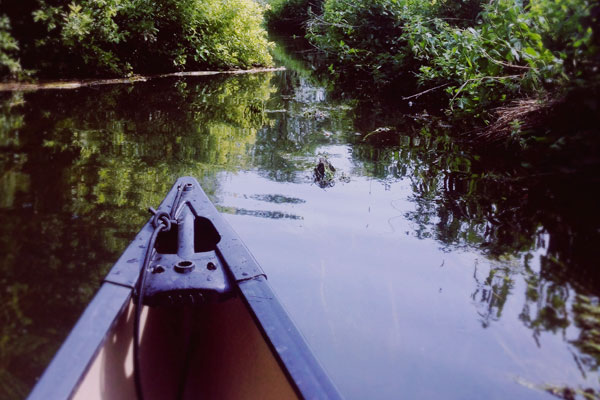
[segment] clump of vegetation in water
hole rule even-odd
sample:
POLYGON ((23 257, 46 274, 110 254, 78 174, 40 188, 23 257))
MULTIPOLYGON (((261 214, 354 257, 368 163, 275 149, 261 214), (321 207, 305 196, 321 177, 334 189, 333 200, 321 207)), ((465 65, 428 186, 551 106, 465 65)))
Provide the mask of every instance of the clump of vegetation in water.
POLYGON ((320 157, 317 164, 313 170, 313 174, 314 182, 322 188, 330 187, 334 186, 335 182, 334 180, 335 176, 336 169, 335 168, 328 159, 324 157, 320 157))
POLYGON ((152 73, 191 69, 227 69, 271 65, 270 46, 262 25, 264 7, 252 0, 171 0, 161 1, 137 0, 74 0, 70 2, 60 2, 52 0, 6 0, 5 15, 0 16, 0 66, 3 76, 12 78, 22 68, 37 70, 37 76, 45 77, 104 76, 120 76, 136 73, 152 73))
POLYGON ((313 170, 313 180, 319 187, 324 189, 329 188, 335 186, 336 179, 343 182, 348 183, 351 179, 344 172, 338 173, 335 168, 332 164, 325 156, 319 158, 317 164, 313 170))

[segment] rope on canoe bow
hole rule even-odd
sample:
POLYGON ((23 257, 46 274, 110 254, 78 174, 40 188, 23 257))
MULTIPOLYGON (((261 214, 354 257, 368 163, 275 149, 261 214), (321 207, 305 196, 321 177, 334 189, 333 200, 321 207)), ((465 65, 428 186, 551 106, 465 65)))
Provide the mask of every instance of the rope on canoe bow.
MULTIPOLYGON (((135 307, 134 330, 133 350, 134 372, 134 377, 136 392, 138 400, 144 400, 141 379, 139 341, 141 312, 143 307, 143 292, 148 269, 152 256, 158 234, 162 231, 170 231, 172 223, 176 223, 172 216, 165 211, 157 211, 150 206, 149 211, 154 215, 152 223, 154 230, 149 240, 146 251, 143 264, 138 281, 137 290, 137 299, 135 307)), ((173 206, 175 207, 179 201, 180 196, 177 196, 173 206)))

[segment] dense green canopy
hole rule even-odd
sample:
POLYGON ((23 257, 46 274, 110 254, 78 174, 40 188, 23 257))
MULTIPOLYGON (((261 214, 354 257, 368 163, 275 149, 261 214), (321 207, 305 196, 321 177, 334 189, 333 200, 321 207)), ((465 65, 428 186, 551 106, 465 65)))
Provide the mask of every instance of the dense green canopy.
POLYGON ((5 0, 0 15, 0 77, 16 78, 23 75, 25 70, 32 70, 37 76, 60 77, 121 76, 134 73, 149 73, 188 69, 226 69, 270 65, 269 43, 262 25, 264 8, 253 0, 75 0, 68 2, 53 0, 5 0))
POLYGON ((366 88, 395 86, 405 90, 404 96, 435 88, 433 92, 438 98, 440 92, 445 92, 449 102, 448 106, 453 115, 478 115, 486 118, 486 111, 517 98, 532 96, 542 99, 550 92, 554 97, 575 88, 597 86, 600 81, 600 41, 598 33, 600 5, 592 0, 495 0, 491 1, 471 0, 271 0, 272 8, 267 15, 270 26, 276 27, 287 20, 286 27, 304 27, 308 38, 329 56, 329 69, 332 75, 347 81, 364 80, 366 88))

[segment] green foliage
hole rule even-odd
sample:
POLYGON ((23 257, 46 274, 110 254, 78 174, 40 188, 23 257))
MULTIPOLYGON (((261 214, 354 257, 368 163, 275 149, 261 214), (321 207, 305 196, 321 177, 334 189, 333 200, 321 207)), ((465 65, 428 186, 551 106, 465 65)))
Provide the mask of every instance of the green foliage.
POLYGON ((462 27, 475 26, 477 23, 479 13, 482 11, 482 6, 487 2, 479 0, 443 0, 439 1, 435 0, 430 4, 434 10, 437 17, 448 22, 449 24, 462 27))
POLYGON ((19 48, 18 43, 12 36, 10 32, 10 23, 9 18, 5 15, 0 15, 0 77, 5 76, 13 78, 17 77, 22 70, 19 60, 16 58, 19 48))
POLYGON ((583 85, 597 85, 600 79, 596 25, 598 21, 592 12, 594 4, 591 0, 532 0, 528 2, 513 0, 495 0, 491 2, 467 1, 381 0, 350 2, 346 0, 328 0, 324 3, 322 15, 313 16, 308 23, 310 40, 329 55, 331 62, 329 70, 337 76, 347 75, 349 71, 363 71, 380 87, 402 80, 406 83, 408 72, 414 73, 421 87, 428 89, 438 86, 445 89, 449 103, 449 111, 456 115, 468 114, 486 117, 486 110, 515 98, 539 94, 544 91, 560 91, 583 85))
MULTIPOLYGON (((323 50, 333 55, 332 61, 341 66, 347 66, 347 69, 369 73, 375 82, 382 85, 388 83, 406 67, 405 60, 408 54, 404 49, 406 40, 402 37, 404 22, 399 13, 401 5, 395 0, 380 0, 352 2, 345 0, 327 0, 323 6, 323 15, 314 17, 309 23, 308 27, 309 33, 307 37, 323 50)), ((335 71, 332 65, 331 71, 335 71)))
POLYGON ((533 0, 526 8, 512 0, 499 0, 486 6, 480 15, 481 23, 476 27, 462 28, 454 27, 439 19, 425 21, 419 16, 415 16, 412 23, 406 26, 409 47, 421 64, 418 76, 422 84, 445 84, 450 100, 450 110, 478 114, 492 106, 510 99, 535 93, 543 89, 567 85, 572 76, 564 66, 565 62, 576 63, 581 62, 582 51, 575 51, 574 43, 589 49, 591 29, 582 30, 581 19, 589 12, 590 4, 580 0, 563 0, 557 12, 555 1, 533 0), (557 43, 557 35, 569 37, 557 46, 548 44, 557 43), (560 52, 551 49, 560 48, 560 52))
POLYGON ((261 27, 263 19, 263 8, 252 0, 220 0, 198 1, 194 4, 197 14, 196 24, 188 27, 189 38, 193 38, 192 47, 196 49, 193 57, 195 62, 207 62, 218 67, 248 67, 271 64, 271 58, 268 51, 270 47, 266 39, 266 33, 261 27))
POLYGON ((323 0, 268 0, 269 8, 265 13, 265 18, 269 27, 274 30, 282 32, 304 34, 306 22, 315 14, 320 14, 323 0))
POLYGON ((262 24, 264 7, 252 0, 167 0, 158 2, 147 0, 74 0, 68 3, 41 0, 31 12, 29 20, 22 15, 16 14, 12 16, 24 26, 33 24, 36 29, 29 31, 23 29, 18 40, 25 43, 27 67, 38 69, 41 76, 121 76, 136 73, 157 73, 175 70, 216 68, 220 69, 247 68, 273 64, 268 50, 271 45, 267 40, 262 24))
MULTIPOLYGON (((113 0, 97 2, 83 0, 59 6, 53 6, 41 2, 41 7, 33 12, 33 22, 45 25, 47 31, 47 35, 36 40, 36 47, 41 49, 43 53, 51 54, 59 60, 68 53, 72 56, 66 59, 68 63, 74 62, 76 68, 96 69, 100 72, 116 75, 121 75, 131 71, 131 66, 120 59, 112 49, 126 39, 127 32, 119 27, 113 18, 124 10, 121 0, 113 0)), ((53 63, 47 59, 41 59, 42 68, 46 67, 45 63, 53 63)), ((65 63, 59 67, 65 71, 69 69, 69 65, 65 63)))

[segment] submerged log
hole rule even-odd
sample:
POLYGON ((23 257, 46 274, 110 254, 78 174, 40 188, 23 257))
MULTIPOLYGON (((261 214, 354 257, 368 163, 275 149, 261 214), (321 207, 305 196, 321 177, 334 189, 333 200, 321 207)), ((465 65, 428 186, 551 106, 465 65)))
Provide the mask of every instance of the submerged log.
POLYGON ((82 80, 63 80, 40 82, 31 83, 17 82, 12 82, 0 83, 0 92, 5 91, 32 91, 54 89, 73 89, 85 87, 105 85, 123 84, 139 82, 143 82, 152 79, 171 77, 211 76, 209 75, 229 74, 233 75, 280 71, 285 70, 285 66, 276 68, 259 68, 244 70, 212 71, 197 71, 179 72, 164 74, 144 76, 136 75, 131 77, 110 79, 82 80))

